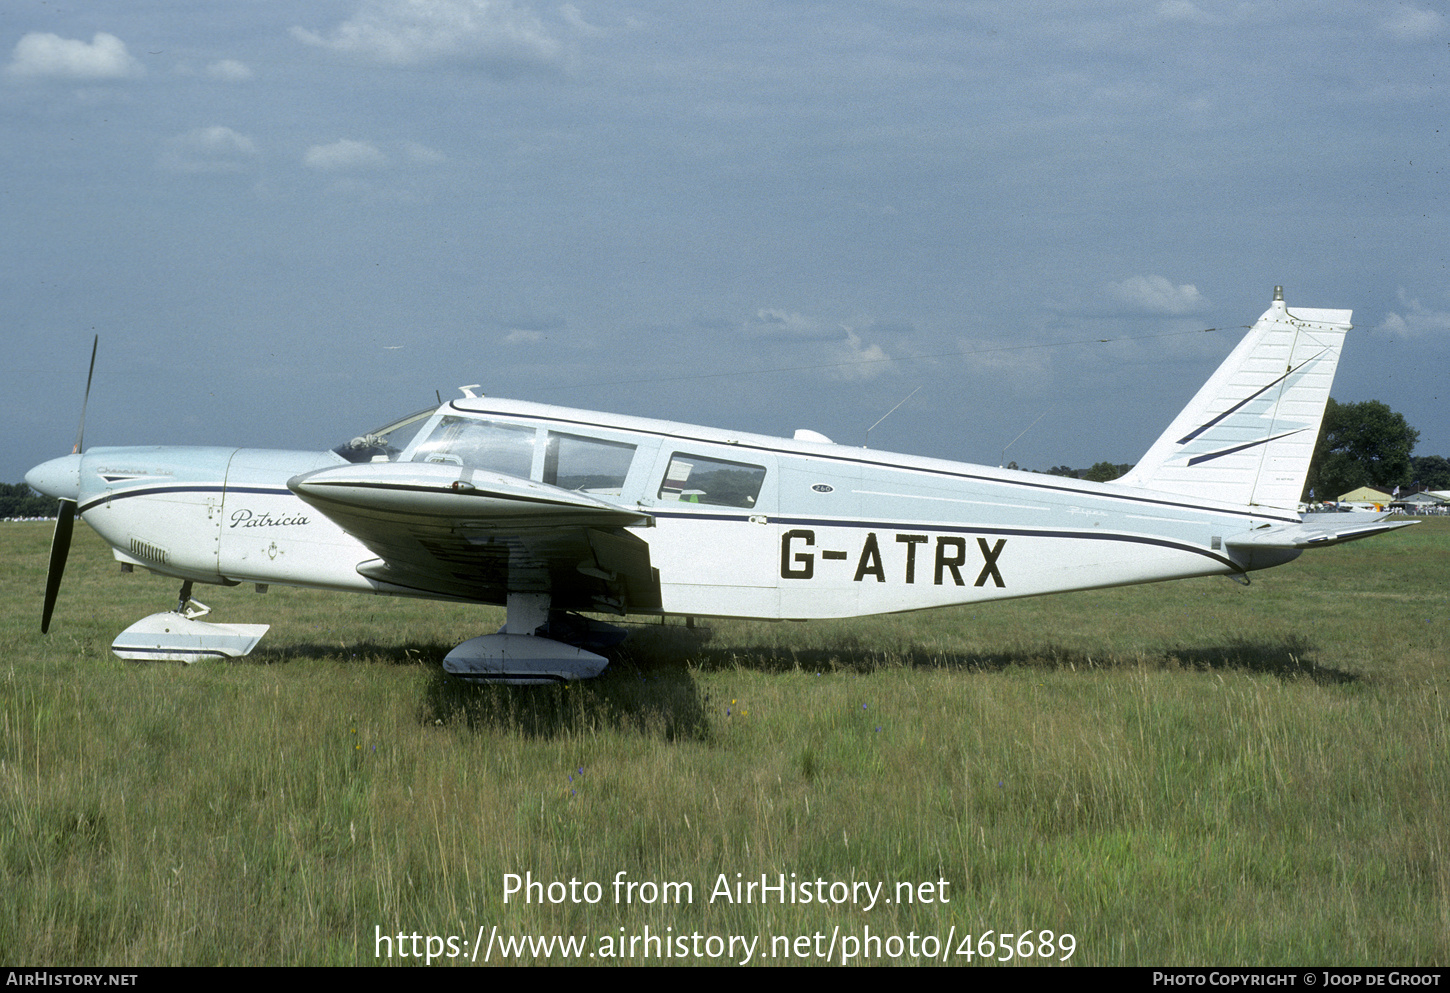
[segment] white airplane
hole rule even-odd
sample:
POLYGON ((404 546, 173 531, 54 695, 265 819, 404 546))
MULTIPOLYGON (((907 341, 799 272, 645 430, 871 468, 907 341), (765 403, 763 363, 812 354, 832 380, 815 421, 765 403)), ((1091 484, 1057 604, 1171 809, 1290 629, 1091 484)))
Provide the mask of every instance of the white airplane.
POLYGON ((411 415, 324 453, 196 447, 95 448, 46 462, 26 474, 28 484, 61 501, 41 625, 48 630, 76 513, 110 544, 124 571, 139 566, 183 581, 178 606, 133 624, 112 645, 119 657, 176 659, 246 655, 268 627, 200 621, 207 608, 191 599, 192 583, 285 585, 506 605, 504 628, 458 645, 443 668, 465 679, 526 683, 592 677, 608 663, 593 651, 622 638, 623 630, 580 613, 798 619, 868 615, 1215 574, 1247 583, 1247 573, 1291 561, 1303 551, 1402 527, 1378 514, 1301 515, 1297 509, 1351 312, 1287 308, 1277 287, 1272 305, 1127 477, 1101 483, 846 447, 808 430, 787 439, 473 395, 411 415))

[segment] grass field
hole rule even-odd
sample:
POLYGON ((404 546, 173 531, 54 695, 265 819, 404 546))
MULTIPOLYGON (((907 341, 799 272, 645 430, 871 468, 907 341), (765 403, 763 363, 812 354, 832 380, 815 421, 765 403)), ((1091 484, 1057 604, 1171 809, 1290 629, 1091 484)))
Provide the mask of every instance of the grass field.
POLYGON ((1450 950, 1450 520, 1433 520, 1403 532, 1308 554, 1241 587, 1217 578, 856 621, 789 624, 714 622, 707 641, 679 626, 639 628, 600 680, 559 688, 468 687, 448 680, 438 664, 451 645, 501 624, 501 610, 282 589, 197 589, 217 620, 274 624, 251 658, 190 666, 118 661, 108 644, 128 623, 174 602, 177 583, 149 575, 119 575, 102 542, 80 526, 50 636, 38 632, 50 525, 0 525, 0 961, 18 964, 413 964, 431 935, 457 937, 434 950, 472 955, 479 936, 582 935, 580 953, 487 950, 491 961, 640 962, 698 952, 701 962, 743 961, 750 938, 752 963, 842 961, 854 945, 863 962, 967 961, 965 949, 1006 957, 1001 935, 1031 932, 1031 962, 1060 961, 1072 934, 1071 964, 1446 964, 1450 950), (831 897, 884 882, 875 906, 858 903, 711 900, 717 886, 784 875, 831 897), (506 874, 523 875, 567 886, 504 898, 506 874), (683 888, 613 889, 624 883, 689 883, 683 888))

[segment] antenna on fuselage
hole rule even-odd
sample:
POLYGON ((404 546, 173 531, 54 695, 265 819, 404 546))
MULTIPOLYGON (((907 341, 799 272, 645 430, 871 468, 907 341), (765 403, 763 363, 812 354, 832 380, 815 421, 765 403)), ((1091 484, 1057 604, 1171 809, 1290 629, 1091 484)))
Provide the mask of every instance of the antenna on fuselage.
POLYGON ((1005 452, 1023 436, 1043 418, 1047 411, 1044 411, 1024 430, 1003 448, 999 468, 1005 468, 1005 452))
POLYGON ((866 440, 863 449, 869 448, 869 437, 870 431, 880 424, 896 410, 914 396, 923 386, 918 386, 915 390, 892 408, 872 425, 866 429, 866 440))

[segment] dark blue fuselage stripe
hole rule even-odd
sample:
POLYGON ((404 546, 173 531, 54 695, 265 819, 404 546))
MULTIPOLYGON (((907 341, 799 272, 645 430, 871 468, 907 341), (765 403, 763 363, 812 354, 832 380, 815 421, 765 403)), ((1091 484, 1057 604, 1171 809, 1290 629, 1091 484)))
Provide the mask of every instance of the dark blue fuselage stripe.
POLYGON ((89 502, 79 508, 80 513, 108 503, 132 497, 161 495, 175 493, 246 493, 276 495, 291 495, 291 491, 284 487, 238 486, 227 487, 222 484, 188 484, 184 485, 156 486, 137 487, 116 492, 108 493, 89 502))

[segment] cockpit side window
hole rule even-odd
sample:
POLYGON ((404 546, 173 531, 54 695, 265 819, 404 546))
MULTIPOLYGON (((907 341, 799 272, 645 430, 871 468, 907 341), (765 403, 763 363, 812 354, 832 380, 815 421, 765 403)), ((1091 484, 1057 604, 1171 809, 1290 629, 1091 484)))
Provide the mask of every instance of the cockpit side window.
POLYGON ((550 431, 548 435, 542 482, 566 489, 611 496, 620 495, 636 450, 636 445, 558 433, 550 431))
POLYGON ((536 429, 450 415, 443 417, 428 437, 417 445, 411 458, 415 462, 450 464, 490 470, 526 479, 531 478, 536 429))
POLYGON ((676 452, 671 458, 657 497, 662 500, 754 509, 766 474, 765 466, 732 462, 676 452))
POLYGON ((410 415, 402 420, 387 425, 367 434, 356 437, 332 449, 334 453, 352 463, 383 462, 395 461, 407 447, 435 411, 431 408, 410 415))

